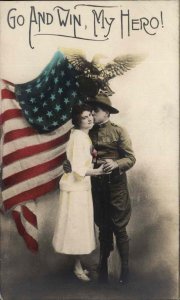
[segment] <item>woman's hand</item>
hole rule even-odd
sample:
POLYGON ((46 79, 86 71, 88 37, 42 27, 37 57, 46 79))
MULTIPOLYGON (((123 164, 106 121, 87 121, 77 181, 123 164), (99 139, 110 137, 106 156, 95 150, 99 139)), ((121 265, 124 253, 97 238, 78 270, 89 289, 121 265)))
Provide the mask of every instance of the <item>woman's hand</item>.
POLYGON ((97 170, 96 168, 97 172, 97 175, 101 175, 110 174, 111 172, 112 171, 107 172, 107 170, 105 173, 104 168, 104 164, 102 164, 97 170))

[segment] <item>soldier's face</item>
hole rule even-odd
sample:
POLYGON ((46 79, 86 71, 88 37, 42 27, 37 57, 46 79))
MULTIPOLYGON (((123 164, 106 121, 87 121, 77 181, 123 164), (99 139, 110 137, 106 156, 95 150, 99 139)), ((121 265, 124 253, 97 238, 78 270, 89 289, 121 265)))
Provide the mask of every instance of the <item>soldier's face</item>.
POLYGON ((95 124, 99 124, 105 122, 109 117, 109 112, 107 111, 105 111, 99 107, 94 107, 96 108, 93 108, 92 114, 94 118, 94 122, 95 124))

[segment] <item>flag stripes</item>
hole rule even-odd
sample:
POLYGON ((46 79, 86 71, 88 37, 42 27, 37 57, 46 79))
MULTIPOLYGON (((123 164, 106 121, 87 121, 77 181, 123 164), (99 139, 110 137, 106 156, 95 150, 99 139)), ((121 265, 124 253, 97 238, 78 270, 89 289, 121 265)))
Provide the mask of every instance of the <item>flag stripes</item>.
POLYGON ((52 149, 57 146, 61 145, 63 143, 67 142, 69 137, 69 133, 65 135, 57 138, 51 141, 43 143, 36 145, 29 146, 25 148, 21 149, 19 149, 3 157, 3 165, 8 165, 14 162, 15 161, 41 153, 44 151, 52 149))
POLYGON ((27 128, 20 129, 16 129, 6 133, 4 137, 4 144, 5 144, 14 140, 17 139, 27 136, 31 136, 36 134, 36 132, 33 128, 25 127, 27 128))
POLYGON ((17 205, 30 200, 33 199, 35 199, 53 190, 58 187, 59 179, 57 178, 53 179, 53 180, 38 186, 37 188, 37 186, 33 188, 18 194, 16 196, 12 196, 12 197, 4 201, 4 206, 5 210, 8 210, 12 208, 17 205))
POLYGON ((12 216, 15 222, 17 229, 19 233, 23 238, 26 244, 27 248, 32 252, 37 252, 38 250, 38 243, 36 239, 32 237, 32 232, 31 235, 30 235, 24 226, 21 219, 21 213, 17 211, 13 210, 12 212, 12 216))
POLYGON ((72 124, 69 119, 63 125, 51 132, 39 134, 25 119, 19 104, 16 100, 13 84, 3 79, 1 93, 1 103, 2 111, 1 115, 2 133, 2 142, 3 146, 2 157, 2 188, 3 210, 5 212, 10 210, 18 231, 23 238, 28 248, 34 252, 38 251, 38 225, 36 213, 36 199, 57 188, 59 183, 60 176, 63 172, 62 164, 65 157, 66 144, 69 138, 70 131, 72 124))
POLYGON ((28 220, 29 223, 33 225, 33 226, 37 228, 37 219, 35 215, 27 206, 23 205, 21 206, 23 215, 26 220, 28 220))
POLYGON ((49 171, 49 170, 54 169, 57 165, 62 163, 65 158, 65 154, 63 152, 63 154, 45 163, 41 164, 35 166, 19 172, 12 175, 4 179, 3 180, 3 190, 23 181, 27 180, 49 171))

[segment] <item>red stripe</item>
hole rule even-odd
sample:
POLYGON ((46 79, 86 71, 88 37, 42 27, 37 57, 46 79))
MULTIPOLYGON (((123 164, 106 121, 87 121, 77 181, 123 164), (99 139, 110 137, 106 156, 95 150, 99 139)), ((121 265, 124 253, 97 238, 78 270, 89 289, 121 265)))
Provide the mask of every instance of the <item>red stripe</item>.
POLYGON ((14 206, 19 204, 25 201, 31 200, 41 196, 49 192, 58 187, 59 179, 60 178, 58 178, 53 179, 53 180, 38 186, 31 189, 23 192, 4 201, 3 203, 5 210, 9 210, 10 209, 14 206))
POLYGON ((42 152, 50 149, 60 145, 68 141, 70 132, 68 132, 62 136, 50 141, 36 145, 31 146, 23 148, 24 149, 19 149, 3 157, 3 162, 4 166, 8 165, 14 162, 15 161, 31 156, 38 154, 42 152))
POLYGON ((23 238, 28 248, 29 249, 33 252, 37 252, 38 250, 38 244, 36 240, 30 235, 28 234, 23 225, 21 221, 21 217, 19 212, 15 211, 13 211, 12 214, 12 216, 15 222, 17 229, 19 233, 23 238))
POLYGON ((5 121, 15 118, 22 117, 22 113, 21 109, 9 109, 7 110, 1 114, 1 123, 2 125, 5 121))
POLYGON ((2 89, 1 92, 1 98, 4 99, 16 99, 16 97, 15 93, 7 89, 2 89))
POLYGON ((4 79, 1 80, 6 84, 6 83, 10 85, 14 86, 14 83, 11 82, 4 79))
POLYGON ((12 130, 6 133, 4 137, 4 144, 17 139, 20 138, 28 136, 31 136, 37 134, 37 132, 34 128, 30 127, 27 127, 25 128, 12 130))
POLYGON ((15 173, 14 174, 10 176, 5 178, 3 181, 3 190, 4 190, 14 185, 29 179, 36 177, 53 169, 60 165, 66 157, 66 156, 65 152, 57 157, 44 163, 34 166, 22 171, 15 173))
POLYGON ((37 228, 37 220, 36 216, 29 208, 24 205, 21 206, 23 215, 26 220, 35 227, 37 228))

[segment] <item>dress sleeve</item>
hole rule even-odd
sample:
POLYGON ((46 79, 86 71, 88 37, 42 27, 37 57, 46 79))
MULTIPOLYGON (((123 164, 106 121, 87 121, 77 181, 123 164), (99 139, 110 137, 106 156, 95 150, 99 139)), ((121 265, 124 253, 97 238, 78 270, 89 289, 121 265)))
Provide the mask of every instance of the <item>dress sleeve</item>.
POLYGON ((75 175, 77 180, 83 179, 87 171, 90 167, 89 165, 90 147, 87 142, 86 138, 85 136, 85 140, 81 135, 76 135, 73 140, 72 147, 72 156, 70 162, 71 162, 72 172, 74 172, 75 175))

